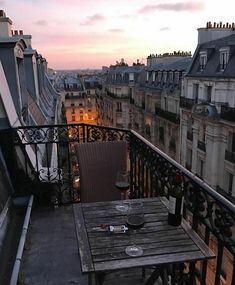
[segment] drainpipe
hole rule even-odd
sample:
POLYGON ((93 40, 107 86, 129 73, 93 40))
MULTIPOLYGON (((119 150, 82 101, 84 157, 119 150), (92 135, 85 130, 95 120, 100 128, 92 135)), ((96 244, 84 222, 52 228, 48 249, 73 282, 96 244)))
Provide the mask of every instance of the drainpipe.
POLYGON ((10 283, 10 285, 16 285, 18 279, 20 267, 22 259, 23 252, 26 239, 30 218, 32 208, 34 197, 35 196, 31 195, 29 201, 27 208, 27 211, 25 217, 21 235, 17 252, 13 270, 12 273, 10 283))

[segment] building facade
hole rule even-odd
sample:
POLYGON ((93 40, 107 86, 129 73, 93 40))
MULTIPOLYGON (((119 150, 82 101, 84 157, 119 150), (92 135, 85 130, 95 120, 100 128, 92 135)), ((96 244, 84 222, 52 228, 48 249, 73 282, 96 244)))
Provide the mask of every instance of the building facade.
POLYGON ((133 129, 140 133, 147 139, 178 162, 180 161, 180 115, 179 104, 180 98, 182 77, 191 63, 191 54, 186 52, 174 52, 156 56, 152 55, 147 58, 148 66, 142 72, 137 85, 133 89, 132 105, 133 121, 132 123, 133 129))
POLYGON ((235 32, 232 24, 228 24, 224 25, 207 23, 206 28, 199 28, 198 45, 194 55, 192 64, 183 82, 183 91, 180 99, 182 112, 181 117, 181 164, 186 167, 224 195, 230 198, 235 195, 235 103, 235 60, 234 56, 235 46, 235 32))

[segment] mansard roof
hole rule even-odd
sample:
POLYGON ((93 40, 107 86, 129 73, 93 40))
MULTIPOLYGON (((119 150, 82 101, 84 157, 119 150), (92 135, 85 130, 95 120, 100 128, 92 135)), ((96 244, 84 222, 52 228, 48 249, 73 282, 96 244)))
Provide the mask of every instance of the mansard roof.
POLYGON ((198 45, 196 50, 194 54, 192 63, 186 75, 186 76, 199 77, 215 77, 228 78, 235 77, 235 35, 231 35, 226 37, 225 37, 198 45), (221 49, 226 49, 226 47, 229 51, 229 57, 227 65, 225 69, 221 71, 220 64, 220 53, 221 49), (203 52, 207 57, 207 61, 204 68, 200 68, 200 53, 203 52))
POLYGON ((165 61, 160 62, 155 64, 155 65, 147 67, 146 71, 156 71, 173 70, 184 71, 188 69, 192 61, 192 58, 190 57, 183 57, 179 58, 178 58, 171 62, 165 61))

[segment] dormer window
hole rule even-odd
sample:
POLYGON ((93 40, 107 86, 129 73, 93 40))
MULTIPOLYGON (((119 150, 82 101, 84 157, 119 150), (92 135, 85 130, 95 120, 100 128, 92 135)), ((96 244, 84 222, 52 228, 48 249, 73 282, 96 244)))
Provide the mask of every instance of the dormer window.
POLYGON ((220 70, 223 71, 226 69, 228 63, 229 57, 229 49, 228 47, 226 48, 222 48, 219 50, 220 54, 220 70))
POLYGON ((167 71, 164 71, 163 74, 163 82, 166 83, 167 81, 167 71))
POLYGON ((173 75, 174 75, 173 71, 170 71, 169 75, 169 79, 170 83, 173 83, 173 75))
POLYGON ((146 82, 150 81, 149 80, 149 71, 147 71, 146 76, 146 82))
POLYGON ((156 75, 155 71, 153 71, 152 76, 152 81, 155 82, 155 79, 156 75))
POLYGON ((200 54, 200 71, 203 71, 206 65, 207 61, 207 52, 205 51, 201 51, 200 54))
POLYGON ((129 82, 134 82, 134 73, 129 73, 129 82))

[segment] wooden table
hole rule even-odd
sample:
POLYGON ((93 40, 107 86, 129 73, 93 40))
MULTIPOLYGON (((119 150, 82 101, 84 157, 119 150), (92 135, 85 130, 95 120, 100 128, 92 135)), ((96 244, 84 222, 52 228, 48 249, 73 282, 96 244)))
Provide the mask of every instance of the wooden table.
MULTIPOLYGON (((135 233, 131 232, 128 234, 110 234, 107 229, 101 227, 102 224, 109 225, 118 225, 125 224, 126 220, 126 213, 118 212, 115 207, 122 201, 88 203, 74 204, 74 213, 77 236, 82 268, 83 273, 93 274, 97 277, 104 273, 116 270, 132 268, 137 267, 141 268, 154 265, 160 268, 165 265, 177 263, 190 262, 193 264, 199 260, 203 260, 215 257, 214 254, 184 220, 178 228, 167 224, 167 199, 159 197, 157 198, 150 198, 140 199, 143 203, 145 226, 135 233), (133 237, 135 243, 143 248, 143 255, 139 257, 130 257, 125 252, 125 248, 133 242, 133 237)), ((146 284, 150 284, 154 281, 150 279, 146 284)))

